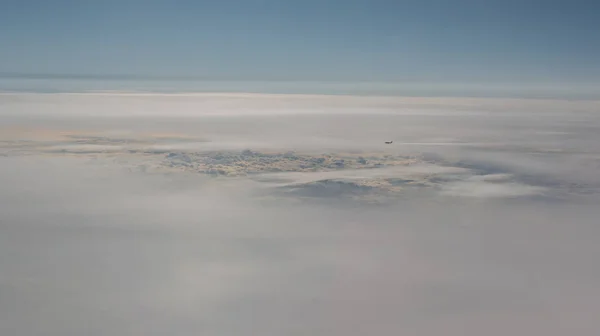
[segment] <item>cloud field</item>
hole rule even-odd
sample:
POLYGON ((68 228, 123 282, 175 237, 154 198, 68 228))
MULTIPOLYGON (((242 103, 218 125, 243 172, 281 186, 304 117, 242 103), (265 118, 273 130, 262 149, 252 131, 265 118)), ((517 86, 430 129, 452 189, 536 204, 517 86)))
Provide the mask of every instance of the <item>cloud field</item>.
POLYGON ((154 94, 120 92, 75 94, 0 93, 0 333, 8 335, 147 335, 183 334, 228 335, 354 335, 377 334, 426 335, 537 335, 594 334, 600 331, 600 268, 595 258, 599 255, 600 131, 600 101, 464 98, 420 98, 247 94, 154 94))

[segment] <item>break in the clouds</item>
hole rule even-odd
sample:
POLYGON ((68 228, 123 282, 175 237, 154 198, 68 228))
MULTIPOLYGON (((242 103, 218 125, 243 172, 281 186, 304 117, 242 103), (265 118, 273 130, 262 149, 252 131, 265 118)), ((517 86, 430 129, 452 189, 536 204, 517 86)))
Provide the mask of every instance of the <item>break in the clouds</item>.
POLYGON ((476 335, 597 333, 600 271, 595 258, 599 253, 597 217, 600 186, 600 126, 597 101, 362 97, 229 94, 105 94, 2 94, 0 98, 0 333, 10 335, 161 335, 165 334, 266 335, 360 335, 369 334, 476 335))

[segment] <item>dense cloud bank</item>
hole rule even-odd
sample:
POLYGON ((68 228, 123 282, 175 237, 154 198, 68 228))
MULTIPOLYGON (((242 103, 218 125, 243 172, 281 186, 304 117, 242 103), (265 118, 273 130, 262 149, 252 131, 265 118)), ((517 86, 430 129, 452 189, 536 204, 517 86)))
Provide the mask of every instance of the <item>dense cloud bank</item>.
POLYGON ((0 102, 0 333, 8 335, 153 335, 178 334, 243 335, 354 335, 377 334, 462 335, 541 335, 594 334, 598 331, 600 267, 595 259, 600 253, 598 217, 600 182, 600 124, 598 102, 439 98, 391 98, 221 94, 217 95, 65 94, 60 95, 2 94, 0 102))

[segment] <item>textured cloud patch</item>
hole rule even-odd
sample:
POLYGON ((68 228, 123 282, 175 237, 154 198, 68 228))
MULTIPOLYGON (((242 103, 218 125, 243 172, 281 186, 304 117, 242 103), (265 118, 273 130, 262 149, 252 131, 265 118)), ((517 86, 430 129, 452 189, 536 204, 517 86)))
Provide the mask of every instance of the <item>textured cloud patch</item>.
POLYGON ((513 182, 507 175, 495 175, 473 176, 461 181, 455 181, 442 185, 442 193, 448 195, 483 198, 506 197, 508 198, 541 195, 543 195, 545 188, 527 185, 513 182))

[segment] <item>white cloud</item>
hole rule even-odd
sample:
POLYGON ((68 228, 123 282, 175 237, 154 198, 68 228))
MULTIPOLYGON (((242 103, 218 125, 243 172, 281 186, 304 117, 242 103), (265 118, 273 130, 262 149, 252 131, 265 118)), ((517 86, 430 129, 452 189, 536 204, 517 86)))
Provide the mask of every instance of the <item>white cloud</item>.
MULTIPOLYGON (((413 98, 348 97, 269 95, 160 95, 124 94, 0 95, 0 335, 146 335, 150 334, 265 335, 352 335, 413 333, 421 335, 592 334, 598 329, 600 270, 596 267, 599 248, 597 161, 600 157, 600 122, 596 113, 598 102, 413 98), (164 167, 174 160, 193 162, 203 150, 228 152, 225 162, 247 148, 265 153, 304 152, 300 165, 326 154, 386 157, 410 156, 415 162, 383 168, 355 169, 352 163, 328 170, 308 165, 295 171, 256 176, 210 177, 184 167, 164 167), (273 193, 279 187, 320 183, 325 180, 369 185, 376 195, 384 181, 401 189, 392 201, 374 206, 337 197, 298 204, 273 193)), ((283 164, 277 157, 249 158, 234 160, 241 170, 278 168, 283 164)))

